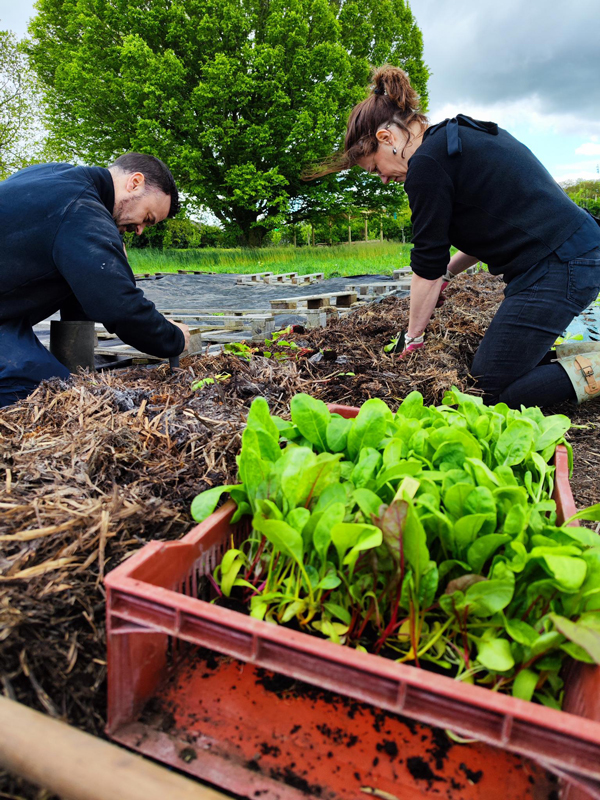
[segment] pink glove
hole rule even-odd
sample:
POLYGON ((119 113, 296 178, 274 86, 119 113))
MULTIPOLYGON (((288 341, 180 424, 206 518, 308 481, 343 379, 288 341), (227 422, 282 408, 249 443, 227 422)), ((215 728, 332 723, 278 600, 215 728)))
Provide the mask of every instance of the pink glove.
POLYGON ((424 346, 423 335, 414 341, 409 343, 405 348, 405 349, 401 351, 398 357, 402 358, 406 355, 415 351, 423 347, 424 346))

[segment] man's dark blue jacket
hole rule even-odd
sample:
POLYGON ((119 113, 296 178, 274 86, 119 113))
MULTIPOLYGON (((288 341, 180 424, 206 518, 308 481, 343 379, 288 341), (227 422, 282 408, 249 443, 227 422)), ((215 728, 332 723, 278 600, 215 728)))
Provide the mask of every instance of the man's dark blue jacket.
POLYGON ((0 183, 0 324, 9 320, 25 319, 33 326, 76 298, 88 319, 99 322, 125 342, 147 353, 160 357, 170 357, 180 354, 185 346, 183 333, 162 316, 138 288, 124 252, 120 234, 113 218, 114 190, 111 173, 106 169, 65 164, 45 164, 26 168, 0 183))

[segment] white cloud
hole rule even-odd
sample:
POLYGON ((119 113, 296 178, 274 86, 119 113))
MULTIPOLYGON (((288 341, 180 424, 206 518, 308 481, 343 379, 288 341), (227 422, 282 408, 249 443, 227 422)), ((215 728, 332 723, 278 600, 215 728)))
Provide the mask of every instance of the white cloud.
POLYGON ((533 95, 509 101, 500 101, 492 103, 481 103, 459 97, 441 105, 433 106, 429 115, 433 123, 442 119, 453 116, 457 113, 464 113, 477 119, 490 120, 509 130, 518 125, 520 129, 528 128, 533 132, 544 132, 589 138, 591 142, 582 146, 599 148, 593 152, 576 150, 585 155, 594 155, 600 152, 600 145, 592 144, 593 140, 600 138, 600 120, 585 120, 573 112, 549 113, 543 108, 543 104, 538 95, 533 95))
POLYGON ((575 150, 575 153, 581 155, 600 155, 600 143, 588 142, 582 145, 575 150))
POLYGON ((593 171, 580 170, 582 171, 575 171, 560 173, 553 175, 554 179, 560 184, 565 183, 572 183, 581 180, 589 180, 596 181, 600 179, 600 175, 593 171))
MULTIPOLYGON (((577 170, 591 172, 596 172, 596 168, 600 168, 600 159, 596 160, 590 160, 567 163, 560 163, 555 166, 555 170, 560 171, 575 171, 577 170)), ((600 175, 596 175, 598 179, 600 179, 600 175)))
POLYGON ((505 0, 501 4, 494 0, 443 0, 411 0, 410 6, 423 33, 425 59, 433 72, 429 86, 431 107, 450 101, 473 101, 481 105, 508 104, 536 99, 538 112, 558 117, 570 116, 569 126, 576 120, 598 123, 600 103, 598 28, 598 0, 581 0, 568 4, 568 12, 561 0, 505 0))

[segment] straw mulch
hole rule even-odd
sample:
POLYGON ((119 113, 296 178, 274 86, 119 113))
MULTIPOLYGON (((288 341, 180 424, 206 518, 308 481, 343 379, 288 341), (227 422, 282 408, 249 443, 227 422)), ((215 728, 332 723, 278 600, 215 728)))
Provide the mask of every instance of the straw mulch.
MULTIPOLYGON (((101 736, 105 709, 104 574, 151 539, 177 539, 190 529, 189 503, 198 492, 218 484, 235 482, 235 459, 247 410, 254 397, 265 396, 273 412, 286 415, 292 395, 304 391, 325 400, 357 405, 378 395, 395 407, 410 390, 419 389, 429 403, 440 401, 444 391, 453 384, 464 390, 472 388, 468 365, 502 296, 500 283, 485 273, 470 279, 458 279, 449 292, 449 298, 430 326, 426 348, 401 362, 381 350, 407 321, 408 299, 388 298, 312 332, 292 336, 303 349, 298 357, 279 362, 256 354, 249 362, 231 355, 188 358, 173 376, 167 366, 74 377, 69 383, 55 381, 43 385, 27 399, 0 413, 0 676, 4 694, 101 736), (194 380, 226 373, 230 376, 195 392, 190 388, 194 380)), ((589 408, 574 415, 589 427, 575 432, 577 470, 574 481, 577 502, 586 505, 600 500, 597 410, 589 408)), ((0 777, 0 797, 42 798, 46 795, 8 776, 0 777)))

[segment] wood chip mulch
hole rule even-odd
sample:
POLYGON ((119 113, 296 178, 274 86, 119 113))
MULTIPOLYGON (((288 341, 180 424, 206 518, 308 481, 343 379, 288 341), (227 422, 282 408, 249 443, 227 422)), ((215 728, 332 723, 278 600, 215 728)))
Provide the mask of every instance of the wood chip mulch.
MULTIPOLYGON (((456 280, 429 328, 426 348, 402 361, 383 352, 383 347, 408 321, 408 299, 386 298, 316 331, 291 335, 302 351, 282 362, 255 354, 248 362, 230 354, 183 359, 182 369, 171 375, 167 365, 77 376, 68 382, 54 381, 44 384, 26 400, 0 411, 0 674, 3 694, 101 736, 105 722, 104 574, 151 539, 178 539, 193 526, 188 509, 195 494, 209 487, 234 481, 241 433, 249 406, 255 396, 265 396, 275 414, 287 415, 291 396, 302 391, 329 401, 357 405, 372 397, 382 397, 394 409, 408 392, 418 388, 428 403, 438 403, 451 384, 468 391, 472 386, 468 365, 502 297, 502 283, 486 274, 456 280), (194 391, 190 387, 195 380, 225 373, 230 377, 194 391)), ((574 496, 579 507, 600 501, 600 402, 560 409, 581 427, 568 434, 575 448, 574 496)), ((0 798, 46 798, 50 796, 0 772, 0 798)))

